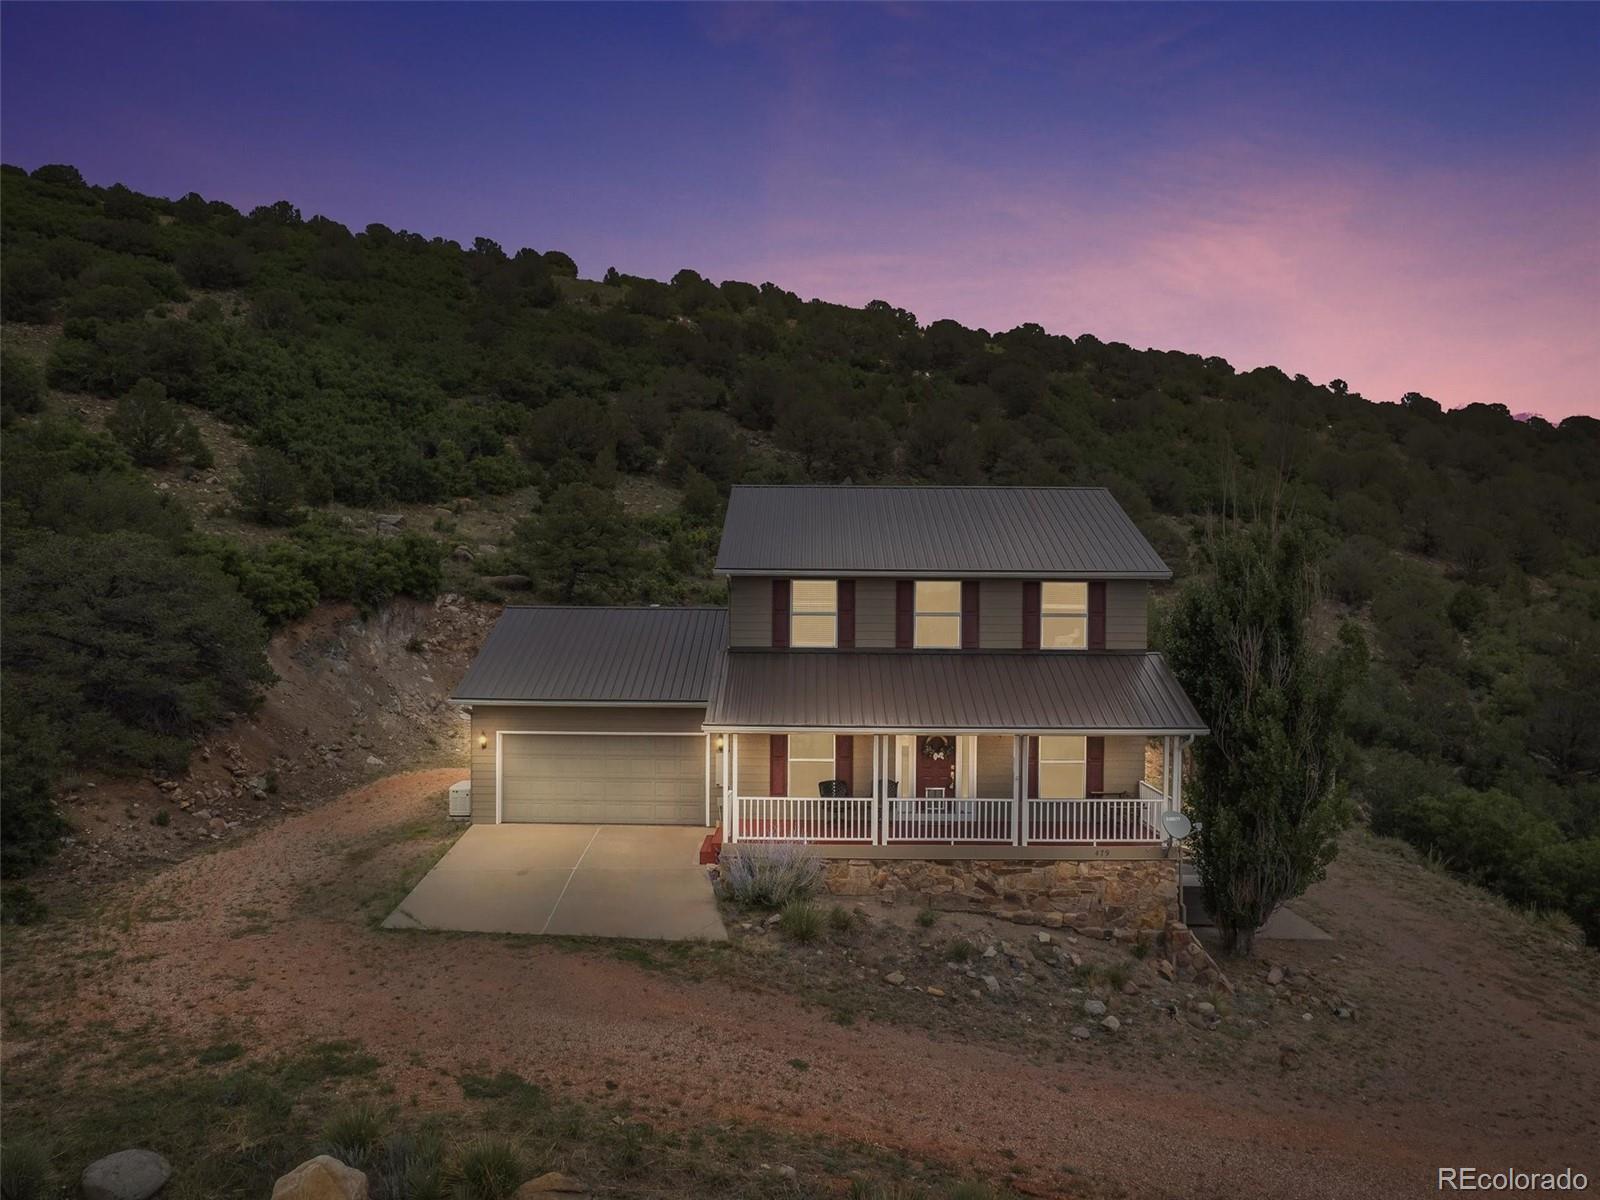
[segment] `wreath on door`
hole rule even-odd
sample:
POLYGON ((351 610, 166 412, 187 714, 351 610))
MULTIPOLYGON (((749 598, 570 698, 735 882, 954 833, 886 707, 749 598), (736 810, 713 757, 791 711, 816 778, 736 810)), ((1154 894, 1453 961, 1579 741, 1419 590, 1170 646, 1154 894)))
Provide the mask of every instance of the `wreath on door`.
POLYGON ((926 739, 924 743, 922 753, 932 761, 945 761, 953 755, 954 747, 950 738, 939 736, 933 736, 926 739))

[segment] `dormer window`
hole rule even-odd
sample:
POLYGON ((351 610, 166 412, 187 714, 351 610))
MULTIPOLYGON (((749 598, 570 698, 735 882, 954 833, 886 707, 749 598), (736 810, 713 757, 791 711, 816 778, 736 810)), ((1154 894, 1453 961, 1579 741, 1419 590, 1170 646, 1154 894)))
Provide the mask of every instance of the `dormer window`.
POLYGON ((838 586, 835 580, 794 579, 791 586, 790 645, 797 648, 834 648, 837 644, 838 608, 838 586))
POLYGON ((959 580, 920 581, 915 582, 914 619, 914 647, 919 648, 940 648, 959 649, 961 645, 961 584, 959 580))
POLYGON ((1040 632, 1040 648, 1046 650, 1073 650, 1086 649, 1088 645, 1089 603, 1087 582, 1045 581, 1041 589, 1040 632))

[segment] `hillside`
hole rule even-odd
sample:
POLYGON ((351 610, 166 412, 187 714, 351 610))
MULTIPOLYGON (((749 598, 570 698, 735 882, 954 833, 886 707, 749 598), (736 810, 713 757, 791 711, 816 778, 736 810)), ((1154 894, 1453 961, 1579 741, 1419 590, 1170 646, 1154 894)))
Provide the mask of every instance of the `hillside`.
POLYGON ((174 200, 86 184, 70 166, 3 170, 4 460, 4 845, 8 875, 40 862, 61 830, 54 799, 64 778, 86 771, 181 772, 195 741, 257 705, 269 681, 265 636, 332 600, 375 611, 399 596, 431 597, 446 587, 490 603, 510 593, 542 599, 678 603, 720 594, 708 572, 725 489, 739 481, 1105 484, 1183 578, 1193 538, 1210 515, 1278 499, 1318 539, 1330 626, 1356 621, 1372 658, 1351 714, 1353 792, 1372 822, 1524 905, 1566 912, 1600 938, 1600 541, 1600 421, 1514 421, 1538 396, 1451 411, 1416 393, 1388 405, 1272 368, 1241 372, 1219 359, 1050 334, 1032 324, 994 335, 875 302, 859 309, 802 299, 772 283, 711 282, 686 269, 666 283, 617 274, 585 280, 567 254, 445 241, 371 224, 359 233, 281 202, 246 214, 193 194, 174 200))

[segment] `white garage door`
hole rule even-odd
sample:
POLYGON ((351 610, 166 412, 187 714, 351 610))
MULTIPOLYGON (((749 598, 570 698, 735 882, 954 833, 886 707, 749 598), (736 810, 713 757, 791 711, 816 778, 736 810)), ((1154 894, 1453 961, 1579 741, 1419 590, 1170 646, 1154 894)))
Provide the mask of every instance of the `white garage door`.
POLYGON ((511 822, 674 824, 702 825, 705 818, 705 744, 703 736, 544 734, 504 733, 501 752, 502 821, 511 822))

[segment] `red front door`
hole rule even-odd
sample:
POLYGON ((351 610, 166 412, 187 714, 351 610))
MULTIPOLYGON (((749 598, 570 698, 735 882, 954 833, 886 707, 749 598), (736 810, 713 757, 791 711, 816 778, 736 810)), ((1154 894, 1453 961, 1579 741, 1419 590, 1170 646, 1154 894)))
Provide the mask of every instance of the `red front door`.
POLYGON ((930 788, 938 792, 941 788, 944 796, 955 796, 955 737, 950 735, 927 735, 916 738, 916 796, 925 798, 930 788))

